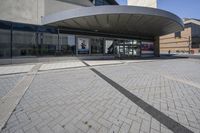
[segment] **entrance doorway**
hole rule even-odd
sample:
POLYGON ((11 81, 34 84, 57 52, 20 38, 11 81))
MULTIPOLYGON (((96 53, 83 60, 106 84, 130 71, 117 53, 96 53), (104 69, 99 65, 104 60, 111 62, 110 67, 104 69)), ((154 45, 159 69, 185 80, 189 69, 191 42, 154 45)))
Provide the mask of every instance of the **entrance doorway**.
POLYGON ((121 41, 116 41, 115 44, 115 56, 120 58, 123 57, 139 57, 141 56, 141 52, 140 43, 136 42, 135 42, 132 40, 119 40, 121 41))
POLYGON ((91 46, 91 54, 103 54, 104 52, 104 39, 102 38, 91 38, 91 42, 90 40, 91 46))

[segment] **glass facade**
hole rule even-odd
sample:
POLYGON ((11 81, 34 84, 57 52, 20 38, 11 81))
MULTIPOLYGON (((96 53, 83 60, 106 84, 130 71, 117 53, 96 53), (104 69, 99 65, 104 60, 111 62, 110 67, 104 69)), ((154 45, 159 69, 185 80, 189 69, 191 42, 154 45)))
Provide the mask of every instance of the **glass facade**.
POLYGON ((75 35, 62 34, 61 33, 59 38, 60 40, 60 47, 59 47, 61 55, 72 55, 76 54, 76 48, 75 39, 75 35))
POLYGON ((104 55, 112 55, 120 58, 123 57, 136 57, 153 55, 154 53, 154 45, 153 41, 146 41, 134 39, 129 39, 111 38, 103 37, 85 36, 79 36, 78 35, 77 40, 81 40, 83 41, 78 41, 78 54, 97 55, 95 54, 104 55), (84 45, 85 46, 83 51, 81 52, 80 50, 82 45, 84 45))
POLYGON ((3 21, 4 22, 0 22, 0 59, 6 58, 10 58, 12 53, 11 50, 11 37, 12 33, 11 35, 11 29, 10 31, 11 27, 11 24, 8 23, 3 21))
POLYGON ((114 54, 114 40, 105 40, 105 54, 114 54))
POLYGON ((94 54, 104 54, 104 39, 102 38, 92 38, 91 41, 91 53, 94 54))
POLYGON ((12 52, 13 56, 17 57, 20 56, 32 56, 36 55, 36 36, 35 32, 19 31, 13 31, 13 39, 12 52))
POLYGON ((95 4, 96 6, 105 5, 111 5, 106 1, 108 0, 95 0, 95 4))
POLYGON ((51 56, 60 55, 58 56, 67 55, 74 55, 76 54, 76 50, 75 35, 60 33, 59 34, 57 28, 51 27, 39 26, 24 24, 1 21, 0 22, 0 59, 18 58, 23 57, 32 57, 47 56, 51 56))
POLYGON ((116 1, 112 0, 91 0, 92 2, 95 6, 108 5, 117 5, 118 3, 116 1))
POLYGON ((10 58, 11 56, 11 31, 7 29, 0 29, 0 59, 5 58, 10 58))
POLYGON ((56 34, 47 33, 43 33, 41 37, 42 37, 41 40, 42 38, 41 46, 41 50, 43 55, 54 55, 58 54, 59 50, 58 35, 56 34))
POLYGON ((118 57, 137 57, 141 56, 141 42, 138 40, 117 40, 115 44, 115 55, 118 57))
POLYGON ((118 57, 136 57, 144 55, 154 55, 154 45, 153 41, 148 41, 133 39, 124 39, 108 37, 103 37, 83 35, 76 35, 76 33, 70 34, 66 31, 61 31, 53 27, 49 27, 29 25, 24 24, 8 23, 2 23, 0 20, 0 58, 3 59, 27 57, 55 56, 59 56, 76 55, 76 56, 84 54, 85 55, 110 55, 118 57))

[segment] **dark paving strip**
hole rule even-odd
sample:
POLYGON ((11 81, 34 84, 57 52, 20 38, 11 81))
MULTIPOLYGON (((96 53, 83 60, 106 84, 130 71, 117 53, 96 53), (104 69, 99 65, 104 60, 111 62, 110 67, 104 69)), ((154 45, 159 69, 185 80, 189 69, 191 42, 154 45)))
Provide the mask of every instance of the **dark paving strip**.
MULTIPOLYGON (((93 65, 91 66, 95 66, 93 67, 98 66, 103 66, 116 65, 124 64, 123 61, 122 63, 118 63, 106 64, 93 65)), ((81 62, 87 66, 90 67, 91 65, 90 65, 84 61, 82 60, 81 62)))
POLYGON ((24 74, 28 72, 19 72, 17 73, 12 73, 4 74, 0 74, 0 76, 2 76, 13 75, 24 74))
POLYGON ((87 66, 91 66, 85 62, 86 61, 80 61, 87 66))
POLYGON ((109 78, 104 75, 100 72, 93 68, 89 69, 91 70, 107 82, 128 98, 133 102, 140 107, 154 118, 164 125, 172 131, 176 133, 193 133, 193 132, 179 123, 169 117, 152 106, 147 103, 143 100, 138 97, 127 90, 109 78))

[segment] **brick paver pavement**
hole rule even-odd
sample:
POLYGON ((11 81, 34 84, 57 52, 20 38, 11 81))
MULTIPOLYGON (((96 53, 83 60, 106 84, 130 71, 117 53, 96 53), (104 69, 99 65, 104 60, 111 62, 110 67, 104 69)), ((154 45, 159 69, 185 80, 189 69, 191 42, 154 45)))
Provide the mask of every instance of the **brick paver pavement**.
POLYGON ((3 133, 8 132, 13 132, 17 131, 22 132, 67 132, 71 133, 78 132, 94 132, 105 133, 109 132, 113 133, 122 132, 120 133, 133 132, 160 132, 164 131, 171 132, 169 130, 136 105, 129 100, 124 96, 91 71, 88 69, 78 69, 74 70, 51 73, 41 73, 37 75, 29 89, 24 96, 9 120, 6 126, 3 130, 3 133))
MULTIPOLYGON (((123 133, 135 133, 139 132, 144 133, 153 133, 161 132, 163 133, 172 132, 134 103, 97 75, 90 70, 88 67, 56 71, 39 72, 36 76, 30 87, 23 97, 3 129, 2 133, 23 132, 27 133, 28 132, 40 133, 63 132, 75 133, 82 132, 116 133, 120 132, 123 133)), ((154 107, 194 132, 200 132, 200 99, 200 89, 185 83, 170 79, 165 77, 164 75, 177 77, 186 80, 191 79, 191 81, 198 84, 198 79, 200 64, 198 61, 186 60, 167 60, 163 61, 148 62, 134 63, 128 63, 109 66, 99 66, 95 68, 116 82, 154 107), (161 69, 164 64, 166 69, 161 69), (185 72, 184 76, 179 76, 185 72), (191 73, 186 74, 188 71, 191 73)))
POLYGON ((200 132, 200 89, 192 86, 185 81, 191 81, 195 83, 199 83, 200 75, 200 61, 193 62, 188 60, 169 60, 165 61, 161 61, 140 63, 135 64, 131 63, 126 65, 113 67, 105 66, 97 69, 107 76, 123 86, 128 90, 153 106, 173 119, 195 132, 200 132), (183 79, 185 83, 177 81, 172 79, 178 79, 176 78, 183 79), (166 74, 168 78, 165 78, 166 74))

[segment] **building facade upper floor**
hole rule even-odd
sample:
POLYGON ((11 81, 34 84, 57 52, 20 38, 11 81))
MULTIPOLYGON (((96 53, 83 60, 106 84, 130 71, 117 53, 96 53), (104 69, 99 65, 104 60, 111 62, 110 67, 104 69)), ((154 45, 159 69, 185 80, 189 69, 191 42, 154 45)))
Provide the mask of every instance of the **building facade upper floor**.
MULTIPOLYGON (((41 21, 44 16, 46 16, 59 12, 78 8, 94 6, 111 5, 118 5, 118 2, 115 0, 16 0, 1 0, 0 3, 0 19, 2 20, 15 22, 31 24, 42 25, 41 21)), ((137 6, 152 7, 156 8, 157 6, 156 1, 158 0, 125 0, 129 6, 130 5, 137 6)))
POLYGON ((157 8, 157 0, 127 0, 127 4, 129 5, 136 6, 141 6, 146 7, 157 8))
POLYGON ((15 22, 24 23, 41 25, 41 21, 42 17, 59 12, 66 10, 74 9, 79 8, 92 6, 109 5, 117 5, 118 3, 114 0, 16 0, 1 0, 0 3, 0 19, 2 20, 15 22))

